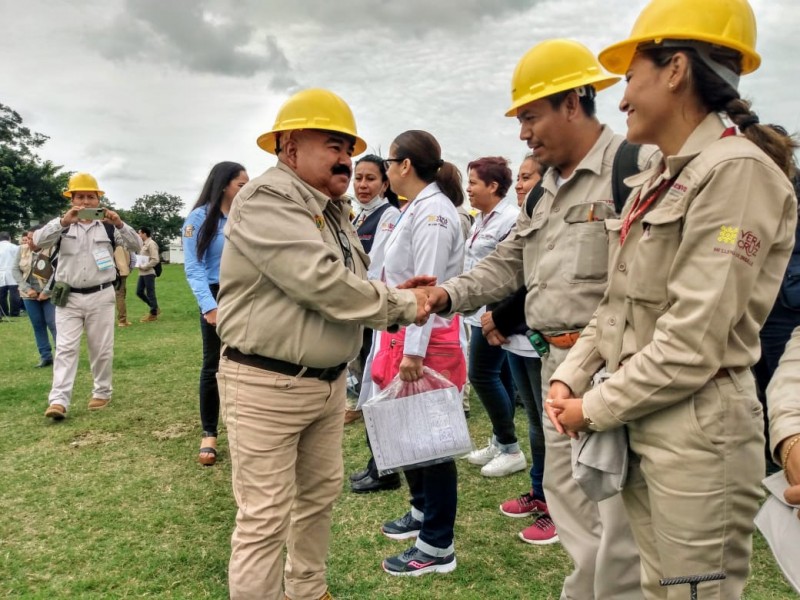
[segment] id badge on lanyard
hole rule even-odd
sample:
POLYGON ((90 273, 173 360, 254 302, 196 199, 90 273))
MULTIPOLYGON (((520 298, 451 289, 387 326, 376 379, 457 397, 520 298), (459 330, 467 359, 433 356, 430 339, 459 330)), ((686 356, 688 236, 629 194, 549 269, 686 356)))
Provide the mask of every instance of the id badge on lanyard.
POLYGON ((107 248, 98 248, 93 251, 93 256, 97 266, 100 271, 108 270, 114 266, 113 259, 107 248))

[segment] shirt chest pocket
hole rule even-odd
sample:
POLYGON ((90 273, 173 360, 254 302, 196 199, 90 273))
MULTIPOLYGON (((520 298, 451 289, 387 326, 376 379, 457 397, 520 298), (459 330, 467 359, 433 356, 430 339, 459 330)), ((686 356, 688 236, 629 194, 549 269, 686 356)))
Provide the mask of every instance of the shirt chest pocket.
POLYGON ((564 218, 566 225, 566 243, 570 253, 569 258, 563 262, 563 275, 570 283, 593 282, 601 282, 606 280, 608 269, 608 238, 605 225, 605 220, 616 216, 614 210, 603 202, 590 202, 571 207, 567 212, 564 218))
POLYGON ((634 302, 649 305, 663 310, 668 305, 667 288, 670 273, 681 242, 683 218, 682 213, 674 210, 656 210, 644 216, 642 223, 643 233, 634 251, 629 279, 628 296, 634 302))

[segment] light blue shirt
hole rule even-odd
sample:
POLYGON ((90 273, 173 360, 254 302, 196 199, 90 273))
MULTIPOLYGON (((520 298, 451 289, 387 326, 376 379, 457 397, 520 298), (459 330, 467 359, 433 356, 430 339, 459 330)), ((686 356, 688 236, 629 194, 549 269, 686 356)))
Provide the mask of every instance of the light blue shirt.
POLYGON ((223 232, 227 219, 227 215, 221 215, 216 230, 215 234, 202 259, 197 258, 197 238, 201 227, 206 218, 207 206, 201 206, 191 211, 184 223, 182 229, 182 237, 184 252, 184 268, 188 283, 196 298, 202 315, 217 308, 217 303, 210 289, 210 284, 219 284, 219 273, 220 263, 224 242, 224 236, 223 232))

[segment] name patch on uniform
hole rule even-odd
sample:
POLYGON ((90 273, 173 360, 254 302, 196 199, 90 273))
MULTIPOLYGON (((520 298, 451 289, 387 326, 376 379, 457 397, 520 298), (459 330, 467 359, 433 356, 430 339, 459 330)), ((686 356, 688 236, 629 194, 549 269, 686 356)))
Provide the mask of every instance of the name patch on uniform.
POLYGON ((187 225, 184 229, 184 237, 189 238, 193 238, 194 226, 190 224, 191 225, 187 225))
POLYGON ((433 225, 437 225, 444 228, 448 227, 448 219, 440 215, 429 215, 427 218, 428 224, 429 226, 433 225))
POLYGON ((314 220, 317 228, 320 230, 324 229, 325 223, 324 219, 322 215, 314 215, 314 220))
POLYGON ((729 247, 714 247, 713 252, 732 256, 751 266, 755 263, 750 259, 757 254, 760 248, 761 243, 759 238, 751 231, 747 231, 741 230, 737 227, 733 227, 721 226, 717 241, 729 247))

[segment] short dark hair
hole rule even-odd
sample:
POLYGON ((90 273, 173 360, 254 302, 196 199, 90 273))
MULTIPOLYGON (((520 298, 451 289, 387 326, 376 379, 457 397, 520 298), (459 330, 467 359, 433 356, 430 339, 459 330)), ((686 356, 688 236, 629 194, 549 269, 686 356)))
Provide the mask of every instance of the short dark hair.
POLYGON ((139 228, 139 232, 143 233, 149 237, 152 237, 152 232, 150 227, 146 226, 142 226, 140 227, 139 228))
POLYGON ((586 91, 583 95, 578 94, 576 89, 571 89, 556 93, 546 97, 546 98, 554 109, 558 109, 572 92, 578 95, 579 103, 587 117, 594 117, 596 113, 596 105, 595 101, 596 93, 594 86, 589 85, 583 86, 586 91))
POLYGON ((498 186, 496 194, 500 198, 504 198, 508 191, 512 183, 512 173, 508 165, 507 159, 500 157, 483 157, 469 162, 467 170, 474 170, 479 179, 486 185, 496 182, 498 186))
POLYGON ((9 232, 5 231, 1 231, 0 234, 0 241, 10 241, 11 238, 9 232))

